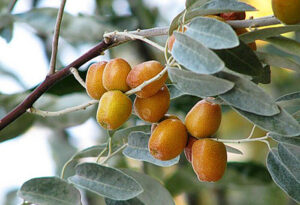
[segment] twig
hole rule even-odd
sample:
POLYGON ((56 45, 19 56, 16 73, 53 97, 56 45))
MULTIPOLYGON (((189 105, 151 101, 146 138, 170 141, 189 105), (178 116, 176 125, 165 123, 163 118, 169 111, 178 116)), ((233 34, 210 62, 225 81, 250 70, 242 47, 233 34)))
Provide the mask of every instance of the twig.
POLYGON ((102 156, 107 150, 107 146, 105 149, 103 149, 97 157, 96 162, 99 163, 102 156))
POLYGON ((87 107, 92 105, 98 103, 98 100, 91 100, 90 102, 80 105, 64 109, 65 110, 55 111, 56 112, 46 111, 40 110, 33 107, 30 108, 26 111, 33 114, 39 115, 43 117, 56 116, 58 116, 72 112, 80 110, 85 110, 87 107))
POLYGON ((225 143, 239 143, 237 144, 248 142, 263 141, 268 139, 268 136, 264 136, 264 137, 257 138, 253 138, 249 139, 249 138, 244 139, 230 140, 225 139, 211 138, 214 140, 225 143))
POLYGON ((128 144, 127 143, 123 145, 118 149, 114 152, 107 156, 107 158, 104 158, 106 159, 102 162, 100 163, 102 164, 106 163, 108 160, 117 154, 125 148, 128 144))
POLYGON ((17 2, 17 0, 11 0, 8 7, 8 12, 11 13, 17 2))
POLYGON ((73 67, 72 68, 71 66, 70 71, 74 76, 75 79, 85 88, 86 88, 86 85, 84 81, 79 74, 77 69, 73 67))
POLYGON ((254 28, 258 27, 274 25, 282 23, 279 20, 273 16, 266 16, 268 17, 263 17, 254 19, 242 20, 236 20, 226 21, 228 24, 235 28, 254 28))
POLYGON ((253 125, 253 126, 249 135, 247 139, 249 139, 253 136, 256 126, 257 125, 253 125))
POLYGON ((48 75, 51 75, 55 73, 56 62, 57 52, 59 37, 60 29, 63 15, 65 6, 66 0, 62 0, 61 3, 58 13, 56 21, 55 30, 53 38, 52 46, 52 50, 50 64, 50 69, 48 75))
POLYGON ((126 95, 130 95, 140 91, 145 87, 155 81, 158 80, 167 72, 168 68, 167 65, 161 72, 152 78, 146 81, 145 81, 141 84, 135 88, 130 90, 125 93, 126 95))

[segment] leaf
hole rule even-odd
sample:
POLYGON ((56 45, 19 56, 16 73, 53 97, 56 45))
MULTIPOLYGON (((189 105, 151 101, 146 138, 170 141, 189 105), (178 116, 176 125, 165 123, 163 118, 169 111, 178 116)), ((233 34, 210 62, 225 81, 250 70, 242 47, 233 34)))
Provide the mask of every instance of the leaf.
POLYGON ((198 0, 186 0, 185 7, 186 5, 186 8, 190 7, 191 5, 197 1, 198 0))
POLYGON ((250 43, 253 42, 258 39, 263 40, 270 37, 279 35, 285 33, 286 33, 294 31, 299 31, 300 29, 300 25, 284 25, 286 26, 274 27, 260 29, 245 33, 239 36, 240 39, 246 43, 250 43))
POLYGON ((264 40, 270 43, 279 49, 293 55, 300 56, 300 43, 296 41, 295 40, 280 36, 281 37, 271 37, 264 40))
POLYGON ((155 204, 160 205, 158 204, 165 205, 175 205, 175 204, 172 197, 167 189, 160 183, 156 180, 149 176, 145 174, 132 171, 133 170, 126 169, 122 169, 123 172, 132 177, 139 183, 140 183, 142 187, 144 190, 144 192, 137 196, 138 199, 146 205, 153 205, 155 204))
POLYGON ((240 110, 236 108, 232 108, 235 110, 241 115, 250 121, 254 124, 262 129, 281 135, 288 136, 296 136, 300 135, 300 126, 298 122, 289 114, 282 108, 280 113, 276 115, 272 116, 264 116, 258 115, 240 110))
POLYGON ((243 155, 243 152, 238 149, 228 145, 225 145, 226 149, 226 151, 230 153, 243 155))
POLYGON ((123 150, 123 154, 126 156, 137 160, 149 162, 156 165, 164 167, 168 167, 178 163, 179 159, 179 156, 171 160, 167 161, 162 161, 154 158, 150 153, 148 149, 149 134, 148 134, 141 132, 134 132, 129 135, 128 140, 128 146, 123 150))
POLYGON ((300 202, 300 183, 296 181, 296 180, 289 170, 282 162, 279 157, 278 152, 276 149, 271 149, 273 150, 269 152, 267 159, 267 167, 275 183, 286 193, 293 199, 297 201, 298 202, 300 202))
POLYGON ((277 102, 281 101, 285 101, 297 99, 300 99, 300 91, 296 92, 295 92, 284 95, 276 99, 277 102))
POLYGON ((105 201, 106 205, 144 205, 144 203, 142 203, 139 199, 135 198, 124 201, 125 200, 121 201, 118 201, 107 198, 105 198, 105 201))
POLYGON ((13 26, 14 20, 12 15, 8 13, 1 14, 1 11, 0 14, 0 20, 1 18, 0 27, 0 37, 4 38, 8 44, 11 40, 13 35, 13 26))
POLYGON ((278 142, 288 144, 300 146, 300 136, 290 137, 285 136, 273 133, 269 133, 269 135, 270 137, 278 142))
POLYGON ((252 81, 257 84, 260 83, 264 84, 268 84, 271 83, 271 69, 269 65, 265 65, 262 70, 260 75, 258 76, 253 76, 253 77, 252 81))
POLYGON ((300 184, 300 147, 298 146, 287 144, 283 144, 279 143, 278 148, 278 153, 280 157, 283 164, 288 168, 291 173, 300 184))
POLYGON ((73 156, 72 159, 76 160, 77 159, 89 157, 97 157, 107 146, 106 142, 105 144, 98 145, 89 147, 81 151, 80 151, 73 156))
POLYGON ((209 75, 197 74, 192 72, 176 69, 178 68, 170 68, 169 67, 168 72, 169 77, 176 87, 177 88, 182 92, 187 94, 196 96, 201 97, 214 96, 225 93, 232 89, 234 85, 232 82, 219 78, 209 75))
POLYGON ((112 138, 113 144, 119 143, 118 144, 122 143, 123 145, 123 142, 127 142, 128 140, 128 136, 131 132, 138 131, 144 132, 146 133, 150 133, 151 131, 151 125, 137 125, 139 126, 135 126, 118 130, 113 134, 112 138))
MULTIPOLYGON (((177 87, 173 84, 169 85, 168 86, 169 91, 170 93, 170 99, 172 100, 180 97, 187 94, 185 94, 185 93, 176 88, 177 87)), ((170 75, 169 76, 170 78, 170 75)))
POLYGON ((259 60, 250 47, 241 41, 240 40, 240 45, 237 47, 231 49, 219 50, 215 50, 215 53, 225 62, 225 66, 229 69, 237 72, 240 73, 253 76, 258 76, 262 74, 263 69, 262 65, 259 60))
POLYGON ((105 197, 116 200, 127 200, 135 197, 144 191, 143 190, 140 184, 136 182, 133 178, 125 174, 121 171, 114 168, 102 166, 102 165, 94 163, 84 163, 76 166, 76 175, 68 178, 71 182, 77 186, 86 189, 99 195, 105 197))
POLYGON ((229 24, 228 26, 228 24, 212 18, 204 17, 198 17, 194 19, 193 19, 189 25, 187 31, 184 33, 195 40, 199 41, 200 43, 206 47, 214 49, 220 49, 231 48, 235 47, 239 45, 239 40, 235 32, 229 24))
POLYGON ((274 54, 260 52, 256 52, 256 53, 258 57, 262 62, 271 66, 277 67, 286 68, 293 70, 297 72, 300 72, 300 65, 294 61, 288 58, 279 56, 274 54))
POLYGON ((18 196, 25 200, 35 204, 52 205, 58 205, 56 204, 65 205, 81 205, 81 198, 80 193, 74 186, 59 178, 55 177, 43 177, 41 178, 35 178, 28 181, 24 183, 18 193, 18 196))
POLYGON ((174 32, 175 37, 176 41, 175 42, 172 50, 172 54, 176 61, 184 66, 188 69, 197 73, 202 74, 212 74, 218 72, 224 68, 224 64, 218 56, 210 50, 205 47, 200 43, 185 34, 178 32, 174 32))
POLYGON ((4 65, 0 63, 0 75, 3 76, 4 76, 4 75, 9 77, 11 78, 21 86, 24 88, 26 88, 27 87, 15 72, 11 71, 11 69, 7 68, 6 69, 4 65))
POLYGON ((224 78, 231 81, 235 83, 234 88, 227 92, 223 94, 219 95, 220 98, 230 105, 236 108, 259 115, 268 116, 272 116, 279 113, 280 111, 277 105, 273 99, 261 88, 254 83, 248 80, 229 74, 222 73, 224 78))

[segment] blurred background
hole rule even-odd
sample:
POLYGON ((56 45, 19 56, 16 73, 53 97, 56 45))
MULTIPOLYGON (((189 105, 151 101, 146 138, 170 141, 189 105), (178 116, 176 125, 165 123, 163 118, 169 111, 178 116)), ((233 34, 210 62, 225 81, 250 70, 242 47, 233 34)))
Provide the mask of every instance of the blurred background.
MULTIPOLYGON (((21 200, 16 197, 16 190, 26 181, 35 177, 59 175, 63 164, 77 151, 105 141, 105 131, 95 122, 95 106, 85 110, 59 117, 44 118, 26 114, 0 133, 0 204, 9 205, 21 204, 21 200)), ((221 181, 214 184, 202 183, 198 181, 183 155, 178 165, 167 168, 161 168, 147 163, 143 163, 117 156, 110 163, 117 167, 130 167, 144 172, 155 178, 165 185, 174 197, 176 205, 182 205, 271 204, 290 205, 294 204, 272 181, 265 167, 265 159, 267 151, 265 144, 259 143, 249 143, 239 145, 231 144, 242 151, 244 155, 229 154, 229 162, 227 172, 221 181)), ((4 14, 8 4, 8 0, 0 0, 0 32, 3 38, 0 37, 0 114, 1 118, 27 95, 29 91, 42 82, 48 71, 51 49, 52 36, 59 0, 19 0, 13 10, 14 22, 4 14)), ((185 0, 87 0, 83 1, 67 0, 59 44, 57 68, 62 68, 84 53, 91 47, 101 40, 104 31, 144 29, 159 26, 167 26, 178 13, 184 9, 185 0)), ((53 111, 80 104, 89 100, 83 88, 70 76, 50 89, 35 105, 40 109, 53 111)), ((118 57, 124 58, 133 66, 143 61, 156 59, 164 63, 163 55, 146 44, 137 41, 122 45, 105 52, 103 56, 96 58, 82 66, 80 74, 85 77, 87 67, 93 62, 118 57)), ((236 113, 228 108, 223 107, 224 114, 218 136, 222 138, 234 139, 247 137, 253 126, 236 113)), ((275 98, 286 93, 296 91, 300 84, 295 73, 286 69, 272 68, 272 84, 262 86, 275 98)), ((199 99, 191 96, 182 96, 172 102, 170 112, 179 115, 183 120, 186 113, 199 99)), ((272 15, 270 0, 245 0, 260 11, 247 13, 247 18, 272 15)), ((104 204, 103 199, 87 192, 83 199, 84 203, 89 205, 104 204)), ((268 49, 274 52, 281 52, 258 40, 258 50, 268 49)), ((125 126, 141 123, 138 119, 132 116, 125 126)), ((164 46, 167 37, 159 37, 152 39, 164 46)), ((257 128, 253 137, 265 136, 265 132, 257 128)))

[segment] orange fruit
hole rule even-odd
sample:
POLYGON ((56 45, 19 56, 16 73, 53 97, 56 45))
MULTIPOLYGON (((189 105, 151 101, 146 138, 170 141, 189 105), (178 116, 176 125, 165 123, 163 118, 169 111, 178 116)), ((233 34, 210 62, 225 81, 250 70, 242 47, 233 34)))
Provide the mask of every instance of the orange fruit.
POLYGON ((187 144, 185 148, 184 149, 184 153, 186 157, 186 159, 190 162, 192 162, 192 147, 195 141, 196 142, 198 139, 194 137, 189 135, 187 144))
POLYGON ((300 22, 300 1, 298 0, 272 0, 272 7, 275 18, 276 17, 282 22, 286 24, 296 24, 300 22))

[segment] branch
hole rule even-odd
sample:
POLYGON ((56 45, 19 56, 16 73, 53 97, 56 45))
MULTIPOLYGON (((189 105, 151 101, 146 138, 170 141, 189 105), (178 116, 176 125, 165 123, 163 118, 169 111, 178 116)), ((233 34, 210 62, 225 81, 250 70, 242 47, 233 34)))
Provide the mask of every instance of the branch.
POLYGON ((48 75, 55 73, 56 62, 57 52, 59 37, 60 29, 63 15, 65 6, 66 0, 62 0, 61 3, 57 16, 56 22, 54 35, 53 38, 52 47, 52 51, 50 63, 50 69, 48 75))
POLYGON ((8 7, 8 12, 11 13, 13 9, 14 8, 16 3, 17 3, 17 0, 11 0, 8 7))
MULTIPOLYGON (((44 93, 51 87, 58 82, 71 74, 70 69, 73 67, 77 69, 85 63, 94 58, 98 56, 104 51, 108 49, 129 41, 133 39, 125 36, 110 36, 112 37, 107 37, 102 41, 63 69, 51 75, 47 76, 45 80, 31 93, 27 96, 25 100, 10 112, 6 116, 0 120, 0 131, 23 114, 28 108, 32 107, 33 103, 44 93)), ((168 27, 158 27, 160 28, 155 28, 130 32, 129 33, 146 37, 151 37, 155 36, 168 35, 168 27)), ((255 19, 251 20, 237 21, 237 24, 231 21, 227 22, 234 27, 241 27, 239 26, 249 27, 249 23, 243 23, 248 21, 255 22, 255 25, 266 25, 261 23, 266 21, 268 18, 270 25, 273 25, 274 21, 280 22, 273 17, 268 17, 264 18, 255 19)))
POLYGON ((267 16, 258 18, 254 19, 242 20, 237 20, 225 21, 234 28, 252 28, 257 27, 268 26, 272 25, 281 24, 281 23, 278 19, 273 16, 267 16))

